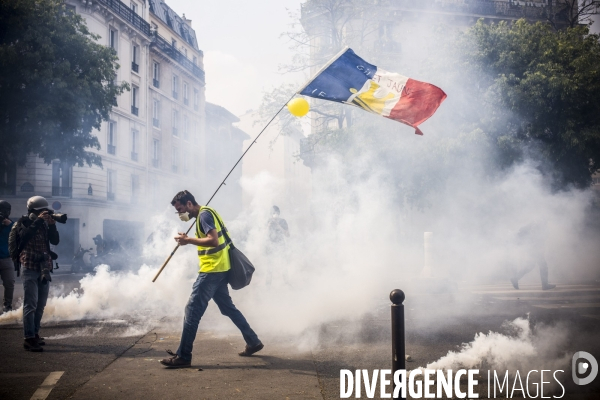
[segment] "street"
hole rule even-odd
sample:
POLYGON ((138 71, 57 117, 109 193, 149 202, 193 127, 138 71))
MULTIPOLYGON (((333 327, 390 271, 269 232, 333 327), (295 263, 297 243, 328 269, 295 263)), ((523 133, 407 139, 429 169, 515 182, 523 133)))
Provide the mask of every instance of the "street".
MULTIPOLYGON (((164 349, 176 350, 180 333, 174 321, 160 320, 150 330, 134 320, 90 320, 58 322, 42 325, 47 344, 43 353, 29 353, 22 349, 22 326, 18 324, 0 325, 0 341, 4 352, 0 375, 0 398, 13 399, 46 398, 50 399, 139 398, 217 399, 230 398, 259 399, 338 399, 340 394, 340 369, 385 369, 391 367, 390 303, 383 292, 380 305, 370 313, 353 320, 333 321, 310 329, 295 337, 282 337, 261 333, 265 349, 253 357, 243 358, 236 354, 245 346, 240 335, 211 331, 211 321, 222 317, 214 306, 209 307, 196 340, 192 369, 166 370, 157 361, 168 356, 164 349)), ((514 357, 515 364, 506 368, 519 366, 525 369, 535 366, 540 369, 559 364, 566 370, 562 380, 568 399, 596 399, 600 390, 598 382, 580 388, 570 382, 570 356, 577 351, 584 350, 598 357, 600 352, 597 334, 600 323, 600 284, 562 284, 552 291, 543 291, 533 285, 525 285, 517 292, 509 284, 461 286, 449 293, 418 294, 407 291, 406 308, 406 353, 411 356, 406 369, 422 367, 443 357, 451 350, 461 352, 461 344, 473 342, 476 333, 498 332, 536 346, 540 352, 532 358, 514 357), (535 328, 528 337, 519 336, 504 322, 527 317, 535 328), (568 358, 566 365, 559 363, 568 358)), ((73 274, 57 274, 52 281, 55 286, 64 285, 62 290, 70 290, 81 276, 73 274)), ((480 399, 486 396, 487 386, 479 385, 480 399)), ((492 358, 482 358, 480 365, 483 371, 492 358)))

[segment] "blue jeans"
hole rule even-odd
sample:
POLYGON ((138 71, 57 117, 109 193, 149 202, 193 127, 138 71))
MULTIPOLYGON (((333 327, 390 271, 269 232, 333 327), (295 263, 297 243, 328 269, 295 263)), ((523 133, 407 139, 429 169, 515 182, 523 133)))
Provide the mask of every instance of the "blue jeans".
POLYGON ((191 295, 185 309, 185 313, 182 336, 179 347, 177 351, 177 355, 184 360, 191 361, 193 345, 197 332, 200 320, 207 308, 209 301, 213 299, 223 315, 228 316, 241 332, 248 346, 255 346, 261 343, 256 334, 251 328, 243 315, 234 305, 228 291, 227 282, 227 272, 218 272, 214 273, 199 273, 197 280, 194 282, 191 295))
POLYGON ((41 281, 41 272, 23 268, 21 278, 23 282, 24 292, 23 317, 24 335, 24 339, 34 338, 39 332, 41 319, 47 302, 50 284, 47 281, 44 285, 41 281))

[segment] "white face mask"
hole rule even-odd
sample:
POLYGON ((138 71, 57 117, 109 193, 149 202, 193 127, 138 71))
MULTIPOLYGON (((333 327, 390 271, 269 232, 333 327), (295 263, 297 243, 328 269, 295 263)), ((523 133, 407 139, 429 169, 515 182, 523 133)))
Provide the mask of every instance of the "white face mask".
POLYGON ((188 212, 183 212, 185 213, 178 213, 179 217, 181 221, 186 222, 190 220, 190 216, 188 212))

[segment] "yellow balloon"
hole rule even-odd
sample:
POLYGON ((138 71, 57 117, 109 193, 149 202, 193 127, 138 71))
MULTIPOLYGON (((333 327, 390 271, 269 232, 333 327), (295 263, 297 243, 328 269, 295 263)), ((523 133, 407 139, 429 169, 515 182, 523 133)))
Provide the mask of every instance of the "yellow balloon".
POLYGON ((291 114, 297 117, 302 117, 306 115, 309 111, 310 107, 308 102, 303 98, 299 97, 290 101, 287 105, 287 107, 291 114))

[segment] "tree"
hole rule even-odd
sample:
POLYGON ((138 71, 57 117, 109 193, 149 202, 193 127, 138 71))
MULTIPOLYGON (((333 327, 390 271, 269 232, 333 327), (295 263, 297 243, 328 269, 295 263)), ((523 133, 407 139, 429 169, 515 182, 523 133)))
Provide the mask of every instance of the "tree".
POLYGON ((72 165, 101 165, 101 157, 89 149, 100 149, 98 140, 92 133, 92 129, 99 129, 102 121, 107 120, 118 95, 129 87, 126 83, 116 84, 117 57, 114 50, 95 42, 100 37, 90 33, 82 17, 67 10, 62 0, 3 0, 0 4, 0 137, 0 174, 16 163, 23 166, 29 153, 37 155, 49 164, 57 158, 72 165))
POLYGON ((587 24, 591 23, 593 15, 597 15, 600 11, 600 2, 597 0, 556 0, 556 4, 548 8, 547 18, 556 31, 559 29, 563 21, 566 21, 568 27, 572 28, 580 24, 587 24))
POLYGON ((493 79, 485 90, 489 114, 501 108, 507 108, 513 117, 503 125, 498 124, 495 129, 488 129, 502 152, 514 154, 527 152, 548 166, 558 187, 573 185, 580 187, 588 187, 592 174, 600 169, 600 84, 600 35, 589 34, 588 26, 579 26, 558 31, 543 23, 530 24, 523 19, 512 25, 503 23, 487 25, 480 21, 466 34, 465 39, 468 46, 465 59, 471 69, 491 72, 493 79))

